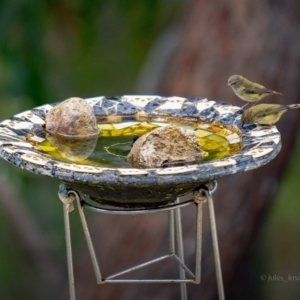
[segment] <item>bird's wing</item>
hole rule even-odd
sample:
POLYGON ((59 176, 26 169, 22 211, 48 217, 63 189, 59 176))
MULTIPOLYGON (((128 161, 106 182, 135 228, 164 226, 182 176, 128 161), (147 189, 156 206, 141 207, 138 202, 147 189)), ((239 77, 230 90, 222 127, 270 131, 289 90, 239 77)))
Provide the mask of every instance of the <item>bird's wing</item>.
POLYGON ((284 110, 288 110, 289 108, 289 106, 285 105, 283 105, 279 107, 269 108, 264 110, 257 113, 256 116, 257 117, 259 118, 267 116, 278 113, 279 112, 284 110))
POLYGON ((263 88, 252 87, 250 88, 245 88, 244 91, 245 93, 250 94, 263 94, 272 92, 270 90, 263 87, 263 88))

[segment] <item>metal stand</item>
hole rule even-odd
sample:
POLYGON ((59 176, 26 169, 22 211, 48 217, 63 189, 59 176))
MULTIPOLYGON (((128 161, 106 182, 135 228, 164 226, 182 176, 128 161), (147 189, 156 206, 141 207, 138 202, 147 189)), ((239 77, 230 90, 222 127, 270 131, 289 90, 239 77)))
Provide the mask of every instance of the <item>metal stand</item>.
POLYGON ((184 202, 180 202, 178 198, 174 204, 158 208, 144 209, 113 209, 97 207, 85 202, 78 192, 71 190, 67 190, 65 186, 61 183, 58 195, 61 200, 64 204, 64 214, 68 267, 69 279, 70 299, 75 300, 75 290, 70 229, 69 218, 69 213, 74 209, 72 201, 76 200, 83 229, 90 254, 96 278, 97 284, 112 283, 179 283, 181 292, 181 300, 187 300, 187 294, 186 283, 200 284, 201 280, 201 265, 202 243, 202 204, 208 201, 209 212, 212 234, 213 244, 219 300, 225 300, 224 294, 219 251, 214 210, 213 201, 211 194, 216 190, 217 184, 215 180, 211 189, 204 185, 194 192, 194 199, 184 202), (118 214, 123 214, 127 215, 152 213, 164 211, 168 211, 169 247, 168 254, 162 256, 111 275, 105 278, 102 277, 99 265, 97 259, 87 224, 84 212, 85 208, 99 213, 118 214), (181 213, 180 209, 193 203, 197 205, 196 228, 195 263, 195 269, 194 273, 184 264, 184 253, 182 233, 181 213), (126 275, 130 272, 169 258, 175 259, 179 266, 179 279, 118 279, 122 275, 126 275), (177 243, 177 247, 175 247, 175 239, 177 243), (187 274, 189 278, 185 278, 187 274))

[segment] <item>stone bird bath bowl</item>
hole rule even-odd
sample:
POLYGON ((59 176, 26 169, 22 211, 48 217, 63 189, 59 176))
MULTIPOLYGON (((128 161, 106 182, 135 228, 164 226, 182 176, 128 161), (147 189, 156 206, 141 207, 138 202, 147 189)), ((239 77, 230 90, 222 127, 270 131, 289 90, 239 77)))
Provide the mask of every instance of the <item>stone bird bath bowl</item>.
POLYGON ((135 120, 137 122, 153 121, 158 122, 176 122, 182 120, 211 124, 217 123, 226 128, 231 128, 231 134, 225 137, 230 144, 240 143, 240 149, 232 155, 218 160, 208 161, 198 164, 176 166, 161 168, 144 169, 109 167, 77 163, 59 160, 40 150, 28 137, 36 136, 38 138, 45 125, 45 114, 57 104, 47 104, 18 114, 0 123, 0 156, 10 163, 20 168, 42 175, 50 176, 64 183, 66 186, 90 196, 94 200, 102 204, 107 204, 122 207, 154 207, 173 202, 179 196, 185 195, 204 183, 208 183, 222 176, 248 171, 259 167, 271 161, 279 152, 281 148, 280 135, 275 126, 263 127, 253 125, 243 128, 240 120, 242 109, 225 103, 201 98, 163 97, 157 96, 132 96, 110 97, 99 96, 94 98, 86 99, 93 109, 98 122, 118 123, 135 120))

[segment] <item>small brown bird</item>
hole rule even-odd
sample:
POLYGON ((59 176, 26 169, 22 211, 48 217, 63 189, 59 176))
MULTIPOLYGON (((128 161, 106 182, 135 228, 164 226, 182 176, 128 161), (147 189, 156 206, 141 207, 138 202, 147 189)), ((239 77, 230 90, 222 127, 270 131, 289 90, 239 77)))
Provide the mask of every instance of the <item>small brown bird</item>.
POLYGON ((227 87, 231 87, 237 96, 243 100, 250 102, 256 102, 260 100, 266 96, 273 94, 277 94, 282 95, 281 93, 268 89, 261 85, 250 81, 244 77, 240 75, 233 75, 228 79, 228 83, 227 87))
POLYGON ((277 104, 259 104, 255 106, 253 106, 245 111, 242 115, 241 119, 243 124, 247 124, 254 123, 261 125, 271 125, 275 124, 286 111, 290 109, 300 108, 300 104, 283 105, 277 104))

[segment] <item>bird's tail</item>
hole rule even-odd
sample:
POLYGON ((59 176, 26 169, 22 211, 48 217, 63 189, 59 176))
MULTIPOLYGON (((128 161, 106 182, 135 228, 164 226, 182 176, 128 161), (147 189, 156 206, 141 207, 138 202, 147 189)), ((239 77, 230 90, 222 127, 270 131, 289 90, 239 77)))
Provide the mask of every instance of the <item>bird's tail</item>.
POLYGON ((282 94, 282 93, 275 91, 271 90, 271 92, 270 90, 271 94, 283 95, 282 94))
POLYGON ((291 104, 286 106, 290 107, 289 108, 289 109, 293 109, 300 108, 300 104, 291 104))

